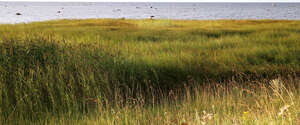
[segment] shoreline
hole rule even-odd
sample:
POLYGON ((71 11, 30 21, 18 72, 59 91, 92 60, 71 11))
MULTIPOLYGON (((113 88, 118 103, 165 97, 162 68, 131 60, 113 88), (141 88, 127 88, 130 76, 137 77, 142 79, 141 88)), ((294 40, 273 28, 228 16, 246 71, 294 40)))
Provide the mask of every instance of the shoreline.
POLYGON ((48 22, 69 20, 70 21, 76 21, 93 20, 137 20, 135 21, 142 20, 165 21, 300 21, 300 19, 162 19, 156 19, 158 18, 152 19, 150 17, 148 18, 142 18, 138 19, 134 18, 81 18, 74 18, 56 19, 45 20, 37 21, 26 22, 10 23, 1 23, 0 21, 0 25, 11 25, 24 24, 39 23, 48 22))

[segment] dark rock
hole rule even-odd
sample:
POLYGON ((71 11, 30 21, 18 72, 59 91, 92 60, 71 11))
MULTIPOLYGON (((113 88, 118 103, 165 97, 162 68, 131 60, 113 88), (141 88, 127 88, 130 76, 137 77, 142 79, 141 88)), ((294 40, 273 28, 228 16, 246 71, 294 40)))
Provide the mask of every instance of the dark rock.
POLYGON ((20 13, 16 13, 16 15, 23 15, 20 13))

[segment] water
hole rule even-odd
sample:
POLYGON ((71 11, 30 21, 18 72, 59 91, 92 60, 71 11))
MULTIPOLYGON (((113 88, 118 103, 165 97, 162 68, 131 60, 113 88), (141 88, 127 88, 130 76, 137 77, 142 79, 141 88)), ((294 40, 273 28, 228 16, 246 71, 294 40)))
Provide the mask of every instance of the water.
POLYGON ((0 23, 26 23, 35 21, 39 21, 59 19, 75 19, 98 18, 119 18, 142 19, 147 19, 154 15, 154 19, 180 19, 197 20, 220 19, 277 19, 300 20, 300 3, 276 3, 275 5, 271 3, 59 3, 51 2, 53 3, 13 2, 0 2, 0 23), (22 15, 16 15, 16 13, 20 13, 22 15))

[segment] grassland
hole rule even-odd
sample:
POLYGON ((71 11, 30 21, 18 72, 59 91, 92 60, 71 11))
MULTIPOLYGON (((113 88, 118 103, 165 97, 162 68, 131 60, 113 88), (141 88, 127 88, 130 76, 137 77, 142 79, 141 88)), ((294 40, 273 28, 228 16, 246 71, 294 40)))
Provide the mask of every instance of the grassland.
POLYGON ((299 78, 300 68, 300 21, 272 20, 221 20, 215 21, 155 20, 90 19, 88 20, 66 20, 38 22, 28 24, 0 25, 0 124, 125 124, 176 124, 180 125, 215 124, 300 124, 299 78))

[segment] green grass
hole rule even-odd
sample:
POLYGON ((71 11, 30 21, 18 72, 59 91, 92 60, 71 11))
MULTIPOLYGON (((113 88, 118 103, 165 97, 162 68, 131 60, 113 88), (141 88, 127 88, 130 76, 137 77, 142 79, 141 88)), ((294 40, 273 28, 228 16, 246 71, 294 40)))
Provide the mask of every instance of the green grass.
POLYGON ((269 124, 298 124, 300 115, 299 89, 300 57, 300 21, 272 20, 219 20, 215 21, 155 20, 88 19, 90 20, 66 20, 38 22, 28 24, 0 25, 0 124, 140 124, 269 124), (288 110, 284 110, 282 115, 278 115, 280 108, 288 106, 288 110), (276 82, 277 87, 272 86, 274 78, 276 82))

